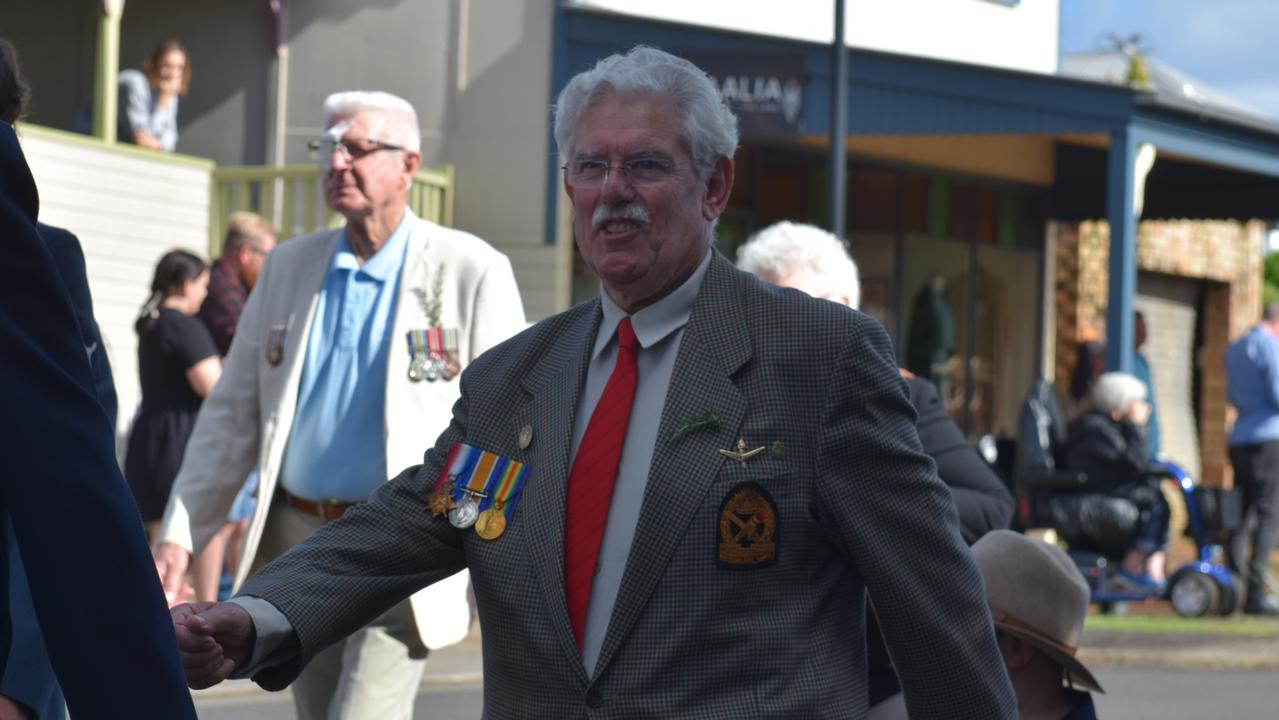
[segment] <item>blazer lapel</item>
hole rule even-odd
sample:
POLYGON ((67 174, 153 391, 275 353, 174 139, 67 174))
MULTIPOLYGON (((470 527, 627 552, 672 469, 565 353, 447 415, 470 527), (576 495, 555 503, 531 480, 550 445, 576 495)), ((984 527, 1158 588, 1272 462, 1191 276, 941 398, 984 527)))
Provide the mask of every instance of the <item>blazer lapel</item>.
POLYGON ((531 472, 521 503, 521 519, 528 524, 530 541, 526 546, 545 595, 550 620, 567 656, 571 658, 584 683, 586 676, 567 613, 564 585, 563 551, 566 496, 574 418, 601 315, 597 299, 585 307, 558 336, 558 341, 525 378, 524 385, 530 396, 529 419, 534 431, 535 449, 528 459, 531 472))
POLYGON ((730 377, 751 358, 751 346, 737 271, 716 252, 706 274, 683 335, 662 414, 650 472, 633 543, 595 673, 598 677, 620 648, 642 612, 697 509, 725 458, 717 450, 731 448, 737 439, 747 402, 730 377), (719 428, 695 430, 677 440, 673 436, 682 425, 710 410, 719 418, 719 428))

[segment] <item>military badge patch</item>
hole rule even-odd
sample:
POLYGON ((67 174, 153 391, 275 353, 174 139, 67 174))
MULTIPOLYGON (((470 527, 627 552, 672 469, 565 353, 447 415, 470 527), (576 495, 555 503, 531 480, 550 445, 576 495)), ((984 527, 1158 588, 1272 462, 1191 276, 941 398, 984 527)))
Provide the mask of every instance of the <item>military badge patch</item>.
POLYGON ((732 569, 750 569, 768 566, 776 561, 779 539, 777 505, 767 491, 760 485, 748 482, 735 485, 722 502, 717 531, 717 559, 720 566, 732 569))

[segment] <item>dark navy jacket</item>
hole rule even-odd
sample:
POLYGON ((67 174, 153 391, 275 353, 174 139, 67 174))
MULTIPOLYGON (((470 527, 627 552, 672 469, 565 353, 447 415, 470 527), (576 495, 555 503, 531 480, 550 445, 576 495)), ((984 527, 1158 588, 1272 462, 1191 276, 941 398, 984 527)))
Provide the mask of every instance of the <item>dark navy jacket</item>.
MULTIPOLYGON (((45 643, 72 715, 77 718, 195 718, 178 657, 173 629, 136 510, 116 461, 111 427, 97 399, 89 361, 71 300, 35 227, 39 203, 34 182, 11 126, 0 122, 0 255, 6 260, 0 266, 0 358, 0 506, 12 523, 45 643)), ((0 594, 0 657, 7 657, 11 638, 7 593, 0 594)), ((1 576, 8 587, 7 552, 0 554, 1 576)))

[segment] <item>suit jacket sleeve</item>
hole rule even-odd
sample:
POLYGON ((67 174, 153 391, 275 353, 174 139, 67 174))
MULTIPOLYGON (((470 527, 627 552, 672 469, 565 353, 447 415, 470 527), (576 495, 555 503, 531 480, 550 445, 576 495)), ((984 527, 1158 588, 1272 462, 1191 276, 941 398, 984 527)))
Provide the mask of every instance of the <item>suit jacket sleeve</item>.
POLYGON ((203 403, 172 488, 159 533, 161 541, 174 543, 197 554, 222 526, 244 480, 258 461, 262 432, 259 410, 258 363, 264 318, 263 305, 275 271, 275 254, 267 257, 256 292, 250 294, 218 382, 203 403))
POLYGON ((423 464, 409 468, 374 491, 368 502, 356 506, 271 563, 245 583, 239 594, 267 600, 283 614, 296 634, 298 654, 257 673, 252 679, 267 690, 279 690, 290 684, 317 653, 362 627, 419 589, 456 573, 466 566, 460 535, 444 518, 433 518, 425 505, 453 442, 465 439, 468 370, 463 373, 462 395, 453 408, 454 420, 427 453, 423 464))
POLYGON ((916 425, 923 451, 934 459, 939 477, 950 489, 958 511, 961 531, 966 542, 971 544, 990 530, 1009 528, 1014 509, 1014 499, 1003 482, 964 437, 962 431, 946 411, 932 383, 919 377, 908 380, 912 402, 918 414, 916 425))
POLYGON ((844 342, 841 367, 835 367, 825 386, 831 388, 822 415, 817 475, 818 507, 835 543, 861 573, 876 610, 885 639, 898 672, 911 718, 1015 718, 1015 699, 995 643, 992 622, 979 572, 959 532, 954 503, 918 442, 905 384, 899 377, 889 341, 881 326, 865 316, 855 313, 844 342))
POLYGON ((35 229, 33 205, 14 196, 24 192, 34 198, 34 184, 10 126, 0 122, 0 244, 4 252, 6 277, 0 284, 0 476, 0 499, 11 517, 45 644, 73 714, 91 717, 107 708, 120 717, 157 718, 195 718, 176 650, 176 640, 137 512, 117 465, 112 434, 94 394, 89 365, 70 300, 35 229), (98 591, 86 611, 85 588, 98 591))

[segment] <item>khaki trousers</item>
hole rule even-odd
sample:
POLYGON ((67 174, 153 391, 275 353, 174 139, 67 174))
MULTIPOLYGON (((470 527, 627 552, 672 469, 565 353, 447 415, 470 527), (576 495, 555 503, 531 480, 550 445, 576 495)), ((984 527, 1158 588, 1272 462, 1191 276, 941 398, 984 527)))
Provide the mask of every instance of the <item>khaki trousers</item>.
MULTIPOLYGON (((421 643, 407 598, 375 620, 338 643, 318 653, 291 686, 298 720, 412 720, 414 702, 424 669, 428 649, 421 643)), ((254 572, 309 536, 326 522, 322 519, 304 514, 276 499, 272 506, 259 549, 254 559, 254 572)))

